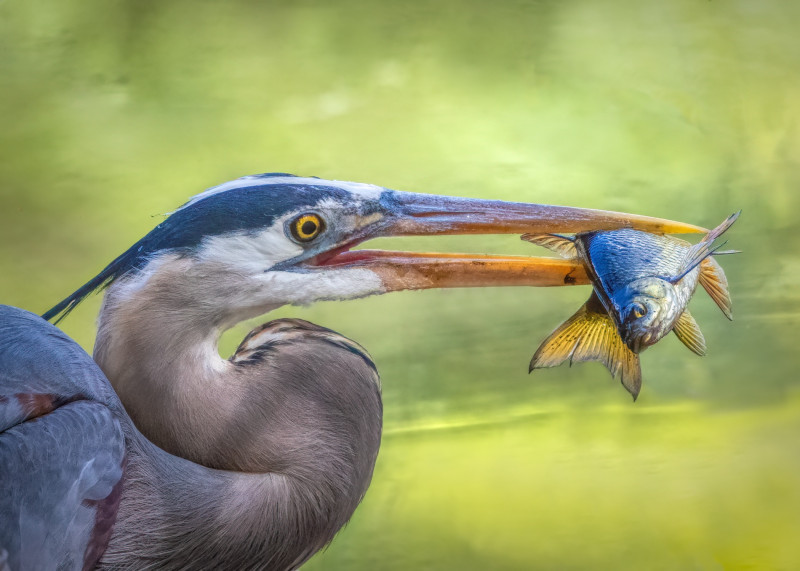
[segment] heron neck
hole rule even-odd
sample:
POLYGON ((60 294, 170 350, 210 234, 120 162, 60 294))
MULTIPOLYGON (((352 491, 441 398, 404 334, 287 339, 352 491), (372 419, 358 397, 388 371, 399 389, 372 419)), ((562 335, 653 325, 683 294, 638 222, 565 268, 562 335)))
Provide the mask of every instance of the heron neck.
POLYGON ((150 263, 139 275, 111 284, 106 293, 98 320, 98 330, 93 357, 106 375, 139 430, 157 445, 171 453, 214 467, 225 467, 207 457, 208 451, 219 447, 231 419, 236 419, 239 402, 235 398, 239 378, 230 362, 220 357, 217 344, 223 331, 238 322, 269 310, 270 305, 258 304, 245 305, 238 300, 243 286, 224 272, 199 271, 190 261, 172 255, 150 263))
MULTIPOLYGON (((265 512, 285 529, 293 529, 298 536, 312 529, 308 556, 329 541, 355 510, 369 484, 379 447, 381 428, 381 406, 377 374, 371 361, 322 335, 299 336, 297 342, 278 344, 281 350, 269 356, 235 363, 220 358, 217 345, 221 332, 238 321, 265 312, 266 304, 237 305, 228 311, 219 311, 221 291, 198 290, 195 284, 203 277, 188 271, 174 271, 174 263, 168 271, 137 282, 114 283, 107 291, 99 318, 94 358, 108 378, 138 430, 155 445, 180 459, 161 453, 157 460, 189 478, 171 484, 174 494, 198 494, 197 500, 177 499, 174 506, 187 506, 190 512, 201 504, 199 519, 209 518, 205 507, 231 504, 249 515, 242 520, 261 525, 256 513, 265 512), (317 366, 316 359, 325 364, 328 354, 334 366, 317 366), (216 496, 224 491, 224 501, 216 496)), ((267 538, 263 539, 295 545, 291 537, 267 538)), ((181 508, 169 514, 182 520, 181 508)))
POLYGON ((310 489, 284 476, 275 474, 251 474, 209 469, 165 452, 149 442, 133 429, 133 437, 129 429, 126 481, 113 534, 99 567, 112 569, 158 565, 158 569, 187 569, 200 565, 204 568, 259 569, 295 569, 331 540, 343 522, 318 517, 313 493, 310 489))
POLYGON ((203 324, 189 320, 166 300, 156 301, 146 287, 131 294, 123 289, 110 289, 105 298, 98 321, 98 330, 93 357, 108 378, 135 424, 154 443, 171 453, 191 458, 191 451, 180 448, 188 443, 183 439, 188 435, 192 442, 212 438, 209 432, 215 424, 207 413, 213 411, 222 419, 234 413, 227 409, 222 378, 231 365, 218 355, 217 346, 220 330, 211 323, 203 324))

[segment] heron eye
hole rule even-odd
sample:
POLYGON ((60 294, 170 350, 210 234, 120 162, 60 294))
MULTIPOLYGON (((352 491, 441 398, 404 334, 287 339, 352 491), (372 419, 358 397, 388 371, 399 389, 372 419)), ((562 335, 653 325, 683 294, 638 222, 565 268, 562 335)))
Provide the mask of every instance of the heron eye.
POLYGON ((646 315, 648 311, 646 306, 640 303, 635 303, 632 310, 633 314, 636 318, 640 318, 646 315))
POLYGON ((298 216, 291 224, 290 227, 292 235, 298 242, 308 242, 315 238, 324 228, 324 223, 319 215, 311 213, 298 216))

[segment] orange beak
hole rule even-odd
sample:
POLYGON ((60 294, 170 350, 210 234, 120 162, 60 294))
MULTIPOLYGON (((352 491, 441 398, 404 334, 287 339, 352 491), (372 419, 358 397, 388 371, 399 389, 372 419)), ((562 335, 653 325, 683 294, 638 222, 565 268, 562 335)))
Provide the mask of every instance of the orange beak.
POLYGON ((586 285, 590 283, 581 261, 538 257, 404 252, 373 250, 350 250, 354 245, 376 237, 472 234, 507 234, 602 231, 629 228, 655 233, 705 233, 706 229, 695 225, 638 215, 580 208, 462 198, 385 190, 380 199, 380 220, 365 227, 363 233, 350 242, 313 260, 313 265, 329 267, 356 267, 370 269, 380 276, 387 291, 461 287, 586 285))

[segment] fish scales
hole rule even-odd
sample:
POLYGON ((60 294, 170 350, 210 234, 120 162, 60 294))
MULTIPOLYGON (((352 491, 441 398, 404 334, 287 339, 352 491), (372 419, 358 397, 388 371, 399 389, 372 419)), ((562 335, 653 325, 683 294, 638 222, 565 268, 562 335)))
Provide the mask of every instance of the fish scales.
POLYGON ((690 246, 686 241, 668 237, 649 234, 633 230, 623 230, 600 233, 596 232, 580 235, 578 239, 585 248, 586 259, 592 264, 604 288, 613 291, 618 291, 633 280, 644 277, 656 275, 673 275, 678 273, 690 246))

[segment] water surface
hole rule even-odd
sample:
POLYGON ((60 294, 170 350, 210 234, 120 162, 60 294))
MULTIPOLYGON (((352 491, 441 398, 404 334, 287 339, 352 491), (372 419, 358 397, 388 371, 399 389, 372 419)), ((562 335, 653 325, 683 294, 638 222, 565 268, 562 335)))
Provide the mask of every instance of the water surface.
MULTIPOLYGON (((708 357, 698 359, 671 336, 642 355, 644 388, 636 404, 598 363, 526 374, 536 344, 589 297, 587 288, 430 291, 277 311, 318 322, 364 343, 383 373, 386 432, 372 487, 350 524, 307 569, 554 569, 797 568, 800 563, 800 401, 797 333, 800 322, 799 186, 800 4, 778 1, 698 2, 694 1, 428 2, 172 2, 47 0, 0 3, 0 109, 0 302, 42 312, 89 278, 193 193, 241 174, 276 171, 362 181, 408 190, 615 209, 679 219, 711 227, 739 208, 744 214, 726 237, 744 254, 723 259, 734 299, 735 322, 729 323, 702 291, 690 306, 708 341, 708 357)), ((512 237, 384 240, 382 246, 512 253, 545 253, 512 237)), ((62 323, 65 330, 90 350, 99 300, 95 296, 62 323)), ((254 321, 226 335, 224 351, 232 350, 254 321)))

